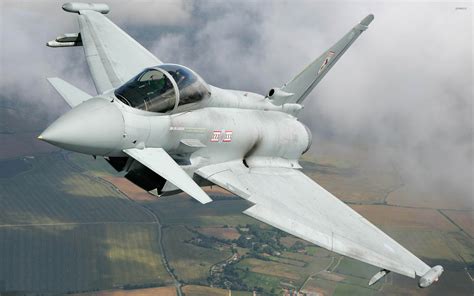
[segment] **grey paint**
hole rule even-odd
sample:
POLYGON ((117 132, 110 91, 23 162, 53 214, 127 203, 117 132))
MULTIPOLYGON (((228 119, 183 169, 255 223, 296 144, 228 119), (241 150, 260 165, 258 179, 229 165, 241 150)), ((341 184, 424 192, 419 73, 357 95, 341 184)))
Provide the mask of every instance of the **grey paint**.
POLYGON ((68 104, 69 106, 74 107, 87 100, 93 97, 92 96, 77 88, 65 81, 56 77, 51 78, 46 79, 64 99, 68 104))
MULTIPOLYGON (((306 127, 295 117, 302 108, 301 102, 373 19, 372 14, 366 17, 338 42, 287 84, 265 97, 254 93, 221 89, 210 85, 211 96, 192 105, 175 108, 169 113, 156 113, 135 109, 123 103, 114 96, 114 90, 143 69, 162 63, 99 12, 99 8, 71 4, 71 11, 78 13, 80 32, 87 62, 99 95, 79 104, 61 117, 42 133, 41 139, 63 148, 84 153, 109 157, 128 157, 128 170, 136 160, 174 185, 163 186, 170 190, 181 189, 203 203, 212 201, 197 185, 198 176, 220 186, 253 203, 244 213, 330 250, 409 277, 421 276, 420 286, 425 287, 436 281, 443 271, 441 267, 430 267, 330 193, 299 171, 298 160, 311 144, 311 135, 306 127), (184 159, 186 164, 178 165, 177 161, 184 159)), ((66 83, 52 83, 72 106, 84 99, 85 95, 66 83)))

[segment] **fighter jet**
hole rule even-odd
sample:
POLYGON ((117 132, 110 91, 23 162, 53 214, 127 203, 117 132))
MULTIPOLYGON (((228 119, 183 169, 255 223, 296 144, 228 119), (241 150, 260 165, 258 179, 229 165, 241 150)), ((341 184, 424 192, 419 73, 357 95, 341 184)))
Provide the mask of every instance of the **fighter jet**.
POLYGON ((283 86, 270 89, 267 95, 223 89, 207 84, 197 73, 185 66, 162 62, 108 19, 109 7, 105 4, 67 3, 62 6, 63 10, 77 15, 80 32, 64 34, 46 44, 50 47, 69 47, 82 46, 98 95, 91 95, 58 78, 48 78, 50 83, 72 108, 49 126, 38 138, 61 148, 90 155, 103 157, 118 171, 125 172, 125 177, 145 190, 160 196, 183 192, 204 204, 213 201, 201 187, 216 184, 252 204, 243 213, 328 250, 365 262, 381 269, 369 280, 368 285, 373 285, 391 271, 412 278, 420 277, 418 286, 427 287, 437 280, 444 270, 440 265, 432 268, 300 171, 299 159, 312 145, 311 130, 297 119, 308 95, 374 19, 374 15, 368 15, 332 46, 283 86))

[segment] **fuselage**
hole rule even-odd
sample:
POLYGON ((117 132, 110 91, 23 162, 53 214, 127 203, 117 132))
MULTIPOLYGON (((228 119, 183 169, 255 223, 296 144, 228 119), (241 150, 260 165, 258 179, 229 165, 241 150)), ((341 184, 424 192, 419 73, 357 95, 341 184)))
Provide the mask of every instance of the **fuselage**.
POLYGON ((276 106, 263 96, 253 93, 220 89, 212 87, 212 95, 191 110, 160 114, 138 110, 124 104, 118 100, 114 100, 112 94, 108 98, 114 106, 120 110, 123 115, 124 135, 121 142, 113 149, 104 156, 123 156, 123 149, 139 147, 159 147, 164 149, 171 155, 189 155, 190 164, 198 166, 240 159, 245 160, 248 166, 256 166, 260 164, 291 167, 298 166, 297 161, 302 154, 308 149, 311 142, 311 135, 308 129, 294 116, 283 111, 282 106, 276 106))
POLYGON ((41 136, 46 141, 65 149, 96 156, 103 156, 109 159, 126 159, 125 149, 163 148, 190 175, 203 166, 225 162, 239 160, 249 167, 280 167, 299 168, 298 160, 311 144, 311 133, 305 125, 298 121, 296 115, 303 107, 298 104, 275 105, 269 98, 249 92, 222 89, 208 85, 193 71, 180 65, 169 64, 145 70, 120 87, 107 91, 76 106, 53 123, 41 136))

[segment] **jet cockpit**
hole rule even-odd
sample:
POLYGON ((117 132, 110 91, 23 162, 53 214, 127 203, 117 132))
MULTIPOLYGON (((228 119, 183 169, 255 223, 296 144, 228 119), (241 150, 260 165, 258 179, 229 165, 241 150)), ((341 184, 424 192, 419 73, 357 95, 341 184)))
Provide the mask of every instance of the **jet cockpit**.
POLYGON ((174 64, 163 64, 158 66, 146 69, 134 77, 115 91, 115 96, 122 102, 132 107, 150 112, 167 113, 177 109, 178 107, 193 104, 197 104, 210 96, 210 89, 206 82, 198 75, 190 69, 180 65, 174 64))

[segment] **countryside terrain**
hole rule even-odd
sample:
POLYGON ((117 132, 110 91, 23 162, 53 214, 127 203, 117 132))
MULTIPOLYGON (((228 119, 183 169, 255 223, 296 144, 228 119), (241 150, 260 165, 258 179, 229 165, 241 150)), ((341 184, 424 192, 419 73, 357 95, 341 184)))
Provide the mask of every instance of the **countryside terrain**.
POLYGON ((216 187, 207 188, 214 201, 204 206, 183 195, 156 198, 136 187, 114 171, 103 159, 62 151, 36 140, 36 136, 48 123, 48 119, 33 119, 21 108, 12 103, 0 105, 0 275, 0 295, 99 295, 103 296, 154 295, 229 295, 229 290, 235 295, 281 295, 298 292, 302 295, 472 295, 474 270, 473 206, 461 203, 451 194, 442 190, 420 189, 391 163, 372 163, 370 152, 362 146, 341 147, 337 142, 313 143, 314 149, 304 156, 301 163, 306 173, 429 264, 442 264, 446 270, 439 282, 427 289, 419 289, 415 280, 391 273, 371 288, 366 283, 378 269, 312 245, 242 214, 250 204, 216 187))

